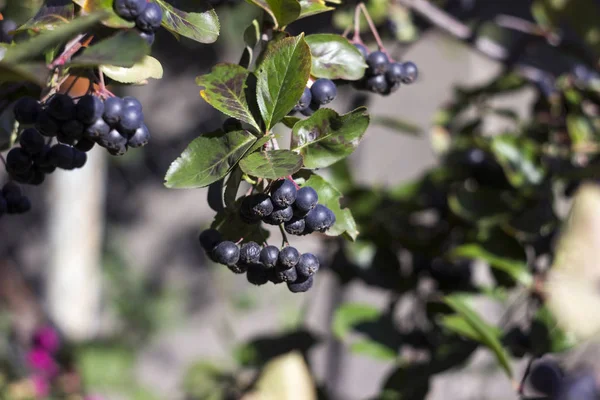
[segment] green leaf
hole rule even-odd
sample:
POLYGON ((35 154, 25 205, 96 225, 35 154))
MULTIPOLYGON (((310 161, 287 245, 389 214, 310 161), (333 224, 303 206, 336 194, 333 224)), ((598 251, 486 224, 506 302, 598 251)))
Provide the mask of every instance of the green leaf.
POLYGON ((568 114, 566 117, 567 130, 571 139, 573 147, 574 146, 591 143, 594 139, 594 135, 593 128, 590 122, 586 117, 582 115, 572 114, 568 114))
MULTIPOLYGON (((476 341, 480 341, 480 334, 474 329, 472 325, 468 323, 464 317, 460 315, 442 315, 440 318, 439 323, 447 329, 462 336, 476 341)), ((494 326, 489 326, 490 330, 496 338, 500 338, 502 333, 501 329, 494 326)))
POLYGON ((132 30, 117 33, 117 34, 83 50, 81 54, 73 58, 69 65, 72 66, 95 66, 107 64, 120 67, 130 67, 134 66, 136 62, 141 61, 150 51, 150 47, 146 41, 137 33, 132 30))
POLYGON ((165 186, 172 188, 197 188, 207 186, 225 176, 237 163, 242 156, 257 139, 247 131, 236 131, 225 133, 217 131, 199 137, 192 141, 180 156, 171 165, 165 177, 165 186))
POLYGON ((258 150, 263 148, 263 147, 268 141, 272 139, 275 140, 272 135, 265 135, 257 140, 252 146, 246 153, 247 154, 253 153, 258 150))
POLYGON ((307 17, 334 10, 336 8, 327 6, 324 1, 320 0, 300 0, 301 12, 298 18, 299 19, 307 17))
POLYGON ((348 113, 340 116, 337 112, 331 109, 319 109, 310 117, 294 125, 291 148, 304 156, 304 164, 306 168, 321 168, 329 166, 353 153, 358 146, 367 129, 369 122, 369 118, 365 107, 360 107, 348 113))
POLYGON ((423 129, 414 123, 412 122, 393 117, 387 116, 372 116, 372 124, 382 126, 389 129, 399 133, 405 133, 417 136, 423 134, 423 129))
POLYGON ((275 23, 275 28, 283 27, 296 20, 300 16, 301 8, 300 3, 296 0, 246 0, 249 2, 261 8, 269 14, 275 23))
POLYGON ((164 0, 153 0, 160 5, 163 11, 163 26, 170 31, 201 43, 212 43, 216 41, 219 35, 220 25, 217 14, 214 9, 204 6, 202 2, 195 2, 196 4, 189 12, 180 10, 172 6, 164 0))
POLYGON ((210 228, 216 229, 220 232, 225 240, 230 240, 236 242, 242 238, 246 241, 254 241, 258 243, 263 243, 269 238, 269 231, 263 228, 261 223, 253 224, 248 224, 241 219, 240 209, 243 198, 236 200, 233 206, 225 208, 223 211, 217 213, 210 228))
POLYGON ((272 150, 263 152, 255 152, 243 158, 239 164, 243 172, 254 177, 269 179, 277 179, 291 175, 298 171, 302 166, 302 156, 289 150, 272 150))
POLYGON ((339 35, 333 34, 315 34, 307 35, 305 39, 310 48, 312 59, 311 75, 318 78, 341 79, 353 81, 361 79, 364 75, 367 66, 359 50, 345 38, 339 35))
POLYGON ((292 116, 287 116, 283 118, 281 122, 287 127, 291 129, 292 128, 293 128, 295 124, 301 120, 301 118, 292 116))
POLYGON ((0 61, 0 82, 16 82, 25 81, 32 82, 41 87, 45 87, 47 80, 49 77, 49 71, 45 64, 40 62, 24 63, 13 64, 8 62, 0 61))
POLYGON ((394 31, 396 40, 402 43, 414 42, 419 36, 419 31, 413 22, 411 11, 407 8, 395 3, 391 3, 389 9, 389 20, 393 23, 395 28, 394 31))
POLYGON ((336 309, 332 324, 332 332, 338 340, 344 340, 352 331, 354 326, 366 322, 372 322, 378 320, 381 316, 381 311, 372 306, 361 303, 345 303, 336 309))
POLYGON ((0 1, 0 6, 4 6, 2 10, 3 18, 15 21, 19 25, 24 23, 35 15, 44 4, 44 0, 9 0, 5 2, 0 1))
POLYGON ((28 30, 51 30, 62 24, 67 20, 73 19, 75 15, 74 10, 74 6, 73 3, 59 6, 51 6, 45 5, 39 10, 35 16, 22 25, 18 27, 17 31, 20 32, 28 30))
POLYGON ((247 80, 251 73, 239 65, 231 64, 216 64, 209 73, 196 78, 196 84, 205 88, 200 94, 204 100, 218 110, 229 116, 252 125, 260 133, 260 128, 253 115, 250 109, 246 98, 247 86, 247 80))
POLYGON ((397 353, 393 350, 383 344, 376 341, 370 340, 360 340, 350 345, 350 349, 353 353, 368 356, 372 358, 384 361, 392 361, 396 359, 397 353))
POLYGON ((120 67, 111 65, 103 65, 100 67, 104 74, 115 81, 123 83, 139 83, 151 78, 156 79, 161 79, 163 75, 163 69, 161 63, 153 57, 149 56, 145 56, 141 61, 129 68, 120 67))
POLYGON ((350 210, 346 208, 341 209, 340 200, 342 195, 340 191, 319 175, 313 174, 302 186, 309 186, 316 190, 319 195, 319 203, 323 204, 332 210, 336 217, 336 223, 325 233, 329 236, 338 236, 342 234, 353 241, 355 240, 359 233, 354 219, 350 210))
POLYGON ((257 70, 257 100, 267 131, 289 113, 302 95, 310 74, 311 57, 309 48, 302 34, 298 36, 282 39, 267 49, 265 56, 257 70))
POLYGON ((503 192, 489 188, 483 187, 472 189, 466 185, 462 185, 452 189, 448 197, 448 204, 453 213, 468 221, 475 223, 481 226, 492 226, 508 220, 513 209, 511 206, 510 200, 503 192))
POLYGON ((102 19, 102 24, 112 28, 132 28, 135 26, 134 22, 124 20, 116 14, 113 8, 113 0, 73 0, 73 2, 81 7, 84 15, 101 11, 105 13, 102 19))
POLYGON ((478 336, 478 340, 492 350, 508 377, 512 378, 512 371, 508 357, 497 335, 497 328, 491 326, 487 323, 466 303, 462 297, 454 295, 444 297, 445 304, 447 304, 459 314, 478 336))
POLYGON ((512 134, 501 134, 493 137, 491 148, 497 159, 503 168, 510 183, 515 187, 521 187, 534 186, 542 183, 545 173, 541 166, 539 159, 539 151, 534 142, 512 134))
POLYGON ((8 49, 2 62, 11 63, 16 63, 34 59, 41 55, 46 51, 53 47, 64 43, 71 39, 78 34, 88 30, 99 22, 107 13, 99 12, 91 15, 78 18, 68 23, 63 24, 51 31, 46 31, 30 39, 8 49))
POLYGON ((550 348, 547 350, 553 353, 563 352, 572 348, 578 343, 573 336, 568 334, 558 326, 557 322, 554 316, 547 307, 543 306, 538 309, 535 315, 534 320, 546 327, 550 342, 550 348))
POLYGON ((231 172, 226 182, 226 187, 224 193, 224 200, 226 208, 234 207, 237 196, 238 189, 241 183, 243 173, 239 166, 235 166, 231 172))

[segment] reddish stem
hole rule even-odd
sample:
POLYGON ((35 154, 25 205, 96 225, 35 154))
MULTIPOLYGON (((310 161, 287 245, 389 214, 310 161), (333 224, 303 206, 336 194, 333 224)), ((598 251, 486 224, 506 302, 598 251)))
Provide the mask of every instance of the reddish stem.
POLYGON ((293 183, 297 190, 298 189, 300 188, 299 186, 294 180, 292 176, 293 175, 288 175, 287 178, 288 179, 293 183))
POLYGON ((239 239, 236 243, 238 245, 242 243, 244 239, 243 237, 239 239))
POLYGON ((361 9, 368 23, 370 29, 375 39, 379 49, 381 51, 388 56, 388 57, 391 61, 391 58, 384 46, 379 35, 374 23, 364 4, 365 3, 359 3, 358 7, 361 9))
POLYGON ((355 9, 354 20, 354 32, 352 40, 355 43, 363 44, 363 43, 360 36, 360 8, 358 4, 355 9))
POLYGON ((79 34, 74 40, 69 43, 61 55, 58 57, 50 64, 49 69, 53 69, 59 66, 63 65, 78 51, 84 46, 81 41, 85 36, 85 34, 79 34))

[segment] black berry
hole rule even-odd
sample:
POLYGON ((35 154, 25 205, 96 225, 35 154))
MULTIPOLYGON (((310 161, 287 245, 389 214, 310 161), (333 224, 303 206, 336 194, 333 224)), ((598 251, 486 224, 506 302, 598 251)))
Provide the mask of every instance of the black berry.
POLYGON ((146 125, 142 124, 129 139, 127 143, 129 147, 135 148, 145 146, 149 142, 150 138, 150 133, 146 125))
POLYGON ((3 198, 9 198, 14 197, 19 198, 22 196, 22 192, 20 186, 13 182, 7 182, 2 188, 1 193, 3 198))
POLYGON ((311 276, 307 278, 300 278, 300 277, 294 282, 288 282, 287 285, 290 292, 295 293, 299 293, 308 291, 313 285, 313 276, 311 276))
POLYGON ((160 27, 162 20, 163 15, 162 10, 158 4, 154 3, 148 3, 144 9, 136 19, 136 27, 142 31, 149 32, 154 32, 160 27))
POLYGON ((312 115, 320 108, 320 104, 314 103, 314 102, 310 104, 309 107, 301 111, 301 114, 308 117, 312 115))
POLYGON ((295 267, 299 260, 300 255, 297 249, 291 246, 286 246, 288 247, 283 248, 279 253, 277 265, 280 268, 285 269, 295 267))
POLYGON ((85 164, 87 161, 87 155, 85 152, 77 150, 78 149, 73 149, 73 156, 74 154, 73 161, 73 168, 82 168, 85 164))
POLYGON ((597 400, 600 396, 600 392, 599 392, 595 374, 591 371, 582 371, 570 376, 563 380, 558 393, 552 400, 597 400))
POLYGON ((239 248, 234 242, 228 241, 223 241, 216 246, 213 250, 213 254, 216 261, 221 264, 228 265, 234 265, 239 261, 240 252, 239 248))
POLYGON ((142 12, 148 4, 146 0, 114 0, 113 7, 117 15, 126 20, 131 21, 135 20, 142 12))
POLYGON ((25 172, 29 170, 32 165, 32 161, 31 157, 24 149, 20 148, 12 148, 8 153, 6 157, 6 165, 9 171, 19 173, 25 172))
POLYGON ((98 119, 102 117, 104 110, 104 104, 101 99, 95 96, 91 95, 85 95, 80 99, 76 105, 76 114, 79 121, 87 125, 91 124, 98 119))
POLYGON ((305 88, 303 93, 298 102, 294 107, 293 111, 302 111, 306 109, 310 106, 310 104, 312 101, 312 96, 311 89, 307 88, 305 88))
POLYGON ((146 41, 150 46, 154 43, 155 39, 155 33, 153 32, 146 32, 139 30, 138 29, 140 37, 146 41))
POLYGON ((65 94, 55 94, 48 103, 47 110, 50 115, 57 120, 62 121, 67 121, 75 118, 75 105, 72 98, 65 94))
POLYGON ((35 124, 36 129, 43 135, 48 137, 52 137, 56 136, 60 129, 60 125, 58 121, 53 118, 46 110, 42 110, 39 114, 35 124))
POLYGON ((278 272, 276 268, 268 268, 267 271, 268 276, 268 280, 274 284, 279 284, 284 282, 280 279, 278 272))
POLYGON ((241 246, 239 258, 241 262, 248 264, 258 263, 261 251, 261 247, 255 242, 250 241, 241 246))
POLYGON ((390 62, 387 55, 383 52, 378 50, 371 53, 367 58, 367 64, 369 67, 369 75, 376 75, 385 74, 390 62))
POLYGON ((314 254, 310 253, 305 253, 300 256, 297 266, 296 264, 296 269, 299 275, 303 277, 313 276, 319 269, 320 265, 318 258, 314 254))
POLYGON ((273 212, 274 207, 271 198, 267 195, 263 193, 259 193, 257 194, 251 195, 244 198, 241 205, 241 213, 245 216, 251 219, 259 219, 265 217, 269 215, 273 212))
POLYGON ((110 150, 113 150, 117 151, 124 147, 127 143, 127 139, 120 134, 120 132, 115 129, 113 129, 106 135, 101 136, 98 140, 98 142, 101 146, 106 148, 110 150))
POLYGON ((9 19, 5 19, 0 21, 0 42, 5 43, 11 43, 13 39, 13 34, 10 33, 14 31, 19 27, 15 21, 9 19))
POLYGON ((122 98, 124 108, 132 107, 140 111, 141 112, 143 111, 143 107, 140 101, 136 98, 132 96, 126 96, 122 98))
POLYGON ((229 270, 236 274, 245 274, 248 269, 248 265, 243 263, 238 262, 237 264, 233 265, 229 265, 227 266, 229 270))
POLYGON ((314 231, 323 232, 330 228, 334 224, 336 219, 334 213, 330 209, 325 206, 321 204, 317 204, 307 215, 305 219, 306 225, 306 229, 309 231, 314 231))
POLYGON ((22 124, 34 124, 42 110, 40 103, 35 99, 28 96, 20 98, 15 104, 14 109, 14 114, 17 121, 22 124))
MULTIPOLYGON (((111 126, 115 127, 119 122, 124 109, 124 105, 123 100, 117 97, 111 97, 106 99, 104 103, 104 110, 103 117, 106 122, 111 126)), ((149 4, 154 4, 153 2, 149 4)))
POLYGON ((416 65, 412 62, 408 61, 410 62, 404 62, 402 65, 402 77, 401 79, 403 84, 410 84, 414 82, 418 77, 418 69, 416 65))
POLYGON ((84 133, 86 137, 91 138, 99 138, 105 136, 107 136, 111 129, 109 125, 101 118, 99 118, 91 125, 86 128, 84 133))
POLYGON ((212 252, 215 247, 222 241, 222 236, 218 230, 214 229, 208 229, 201 232, 199 236, 199 241, 203 249, 207 252, 212 252))
POLYGON ((94 141, 88 138, 81 138, 74 147, 78 150, 83 152, 87 152, 91 150, 95 145, 94 141))
POLYGON ((266 284, 269 280, 269 271, 261 264, 248 264, 247 269, 247 280, 252 284, 257 285, 261 285, 266 284))
POLYGON ((74 166, 74 149, 67 145, 61 144, 57 144, 52 146, 49 152, 48 156, 51 163, 58 168, 65 169, 72 169, 74 166))
POLYGON ((366 82, 366 89, 370 91, 375 93, 382 94, 386 93, 388 89, 388 84, 384 75, 380 74, 381 75, 375 75, 368 78, 366 82))
POLYGON ((277 247, 269 245, 269 246, 264 247, 261 251, 259 259, 262 264, 269 268, 274 268, 277 263, 279 255, 279 251, 277 247))
POLYGON ((126 134, 133 134, 138 129, 142 126, 143 120, 143 112, 135 107, 125 107, 122 112, 121 117, 119 121, 118 127, 120 132, 126 134))
POLYGON ((287 206, 282 208, 276 207, 273 211, 269 216, 263 218, 263 222, 272 225, 278 225, 288 221, 292 219, 293 215, 293 210, 291 206, 287 206))
POLYGON ((329 79, 323 78, 319 78, 312 84, 311 89, 312 101, 320 105, 324 105, 329 103, 334 100, 337 94, 337 89, 335 83, 329 79))
POLYGON ((542 359, 533 363, 529 377, 529 380, 533 388, 541 393, 550 396, 555 396, 559 389, 563 376, 563 374, 557 362, 549 359, 542 359))
POLYGON ((300 215, 304 215, 314 208, 318 202, 318 195, 316 191, 312 187, 308 186, 304 186, 298 190, 295 201, 294 206, 295 211, 300 215))
POLYGON ((284 223, 284 228, 287 233, 294 235, 301 235, 304 233, 305 229, 305 222, 304 218, 298 217, 294 217, 289 221, 284 223))
POLYGON ((291 181, 287 179, 283 179, 275 182, 272 187, 270 192, 271 194, 271 199, 274 205, 280 207, 285 207, 290 205, 294 203, 296 199, 297 195, 297 190, 295 184, 291 181))
POLYGON ((388 83, 392 84, 401 82, 404 72, 404 68, 402 64, 397 62, 395 62, 390 64, 385 74, 385 77, 388 83))
POLYGON ((23 214, 31 210, 31 203, 28 197, 24 196, 21 196, 21 197, 15 205, 13 211, 14 213, 19 214, 23 214))
POLYGON ((297 280, 297 273, 296 268, 292 267, 293 268, 283 268, 279 267, 278 269, 277 267, 277 274, 278 280, 282 281, 283 282, 293 282, 297 280))
POLYGON ((84 131, 85 127, 84 127, 83 123, 75 119, 67 121, 61 126, 60 132, 70 139, 79 140, 83 135, 84 131))
POLYGON ((359 51, 363 57, 364 58, 366 59, 368 56, 368 49, 363 45, 358 43, 354 43, 354 45, 359 51))
POLYGON ((36 154, 40 152, 44 149, 45 143, 44 138, 39 132, 39 131, 33 128, 28 128, 23 131, 20 136, 19 141, 20 147, 30 154, 36 154))

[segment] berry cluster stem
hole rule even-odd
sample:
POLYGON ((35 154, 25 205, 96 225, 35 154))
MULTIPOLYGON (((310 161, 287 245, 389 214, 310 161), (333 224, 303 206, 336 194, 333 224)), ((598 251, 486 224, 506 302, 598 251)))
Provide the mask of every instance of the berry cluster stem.
POLYGON ((283 225, 284 224, 280 224, 279 226, 278 224, 282 237, 282 248, 288 245, 289 245, 289 241, 283 225))
POLYGON ((360 12, 361 10, 359 6, 356 6, 354 16, 354 27, 353 42, 361 44, 363 44, 363 43, 360 36, 360 12))
POLYGON ((49 65, 49 69, 55 69, 56 67, 64 65, 73 55, 83 47, 82 39, 87 35, 85 34, 80 34, 69 43, 67 45, 64 51, 49 65))
MULTIPOLYGON (((357 8, 360 8, 364 16, 375 39, 379 49, 381 51, 385 54, 391 59, 390 55, 385 48, 376 28, 374 23, 365 5, 362 2, 358 4, 357 8)), ((360 29, 359 25, 357 29, 356 21, 355 20, 355 29, 361 30, 360 29)))

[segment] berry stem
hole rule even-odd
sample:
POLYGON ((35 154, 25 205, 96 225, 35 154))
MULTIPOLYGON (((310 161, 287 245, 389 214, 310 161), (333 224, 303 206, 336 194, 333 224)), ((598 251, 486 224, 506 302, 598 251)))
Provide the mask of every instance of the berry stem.
POLYGON ((0 155, 0 160, 3 164, 6 169, 6 161, 3 155, 1 153, 0 155))
POLYGON ((280 224, 279 227, 282 237, 282 248, 290 244, 286 233, 284 229, 283 224, 280 224))
POLYGON ((242 243, 244 239, 242 236, 236 243, 238 245, 242 243))
POLYGON ((286 178, 290 180, 294 185, 296 189, 299 189, 300 188, 298 184, 295 181, 292 176, 293 175, 288 175, 286 178))
MULTIPOLYGON (((365 5, 361 2, 357 7, 359 7, 368 23, 370 29, 375 39, 379 49, 381 51, 388 56, 391 61, 391 58, 384 46, 379 35, 374 23, 365 5)), ((355 28, 356 30, 356 25, 355 28)))
POLYGON ((361 10, 358 4, 355 8, 354 21, 354 32, 352 40, 355 43, 363 44, 362 40, 360 36, 360 12, 361 10))
POLYGON ((63 52, 49 65, 49 69, 55 69, 56 67, 64 65, 73 55, 83 47, 81 40, 87 35, 85 34, 80 34, 70 42, 66 46, 63 52))

